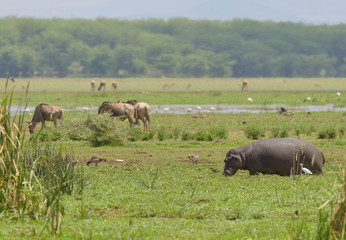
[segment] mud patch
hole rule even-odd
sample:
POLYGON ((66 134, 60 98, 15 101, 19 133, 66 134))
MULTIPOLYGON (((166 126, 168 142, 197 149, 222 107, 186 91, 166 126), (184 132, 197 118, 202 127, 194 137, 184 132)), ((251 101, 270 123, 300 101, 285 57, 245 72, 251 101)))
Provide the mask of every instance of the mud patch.
POLYGON ((114 208, 112 209, 96 209, 90 210, 95 216, 106 217, 122 217, 124 215, 125 211, 126 210, 114 208))

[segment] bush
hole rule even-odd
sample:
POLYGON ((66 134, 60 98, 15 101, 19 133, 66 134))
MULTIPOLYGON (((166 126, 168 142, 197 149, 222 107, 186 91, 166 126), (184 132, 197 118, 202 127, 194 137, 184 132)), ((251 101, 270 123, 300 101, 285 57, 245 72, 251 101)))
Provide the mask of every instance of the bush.
POLYGON ((195 137, 193 133, 188 132, 184 131, 181 136, 182 141, 186 141, 193 140, 195 137))
POLYGON ((198 131, 195 135, 195 140, 200 141, 212 141, 213 139, 213 137, 211 133, 210 132, 206 132, 202 130, 203 131, 198 131))
POLYGON ((274 138, 277 138, 279 136, 280 130, 279 128, 273 128, 271 132, 271 136, 274 138))
POLYGON ((58 129, 43 129, 45 130, 41 130, 36 133, 32 134, 29 139, 32 141, 33 140, 37 140, 43 142, 50 142, 59 140, 63 138, 63 134, 62 130, 58 129))
POLYGON ((288 137, 288 131, 285 129, 283 129, 280 133, 280 135, 278 135, 282 138, 284 138, 288 137))
POLYGON ((162 141, 166 138, 166 133, 167 135, 166 130, 164 127, 161 127, 158 131, 158 138, 161 142, 162 141))
POLYGON ((217 139, 227 139, 228 137, 228 133, 227 129, 223 128, 212 128, 214 129, 210 129, 209 131, 212 136, 217 139))
POLYGON ((144 133, 138 128, 131 128, 130 130, 129 128, 128 135, 127 133, 128 137, 127 140, 128 138, 128 140, 133 142, 138 141, 143 139, 144 135, 144 133))
POLYGON ((316 128, 312 125, 311 124, 310 128, 307 129, 306 134, 307 136, 311 136, 311 133, 316 131, 316 128))
POLYGON ((318 137, 320 139, 335 139, 336 137, 336 130, 332 128, 322 131, 319 132, 318 137))
POLYGON ((105 115, 88 116, 88 120, 84 123, 88 126, 92 132, 88 140, 89 140, 90 144, 95 147, 99 146, 108 145, 121 145, 122 141, 115 125, 116 119, 112 118, 109 114, 103 114, 105 115))
POLYGON ((265 130, 262 128, 257 127, 253 126, 252 126, 245 128, 245 134, 248 139, 252 139, 256 140, 260 138, 261 137, 265 137, 265 130))
POLYGON ((71 140, 76 141, 85 141, 89 139, 92 133, 90 129, 88 128, 76 128, 68 131, 67 137, 71 140))
POLYGON ((180 129, 179 128, 175 128, 173 132, 173 133, 174 140, 177 140, 179 138, 180 134, 180 129))

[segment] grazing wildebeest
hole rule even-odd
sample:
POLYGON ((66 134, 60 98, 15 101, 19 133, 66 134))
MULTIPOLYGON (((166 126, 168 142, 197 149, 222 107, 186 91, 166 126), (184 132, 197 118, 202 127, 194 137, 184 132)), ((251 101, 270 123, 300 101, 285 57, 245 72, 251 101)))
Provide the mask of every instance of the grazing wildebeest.
POLYGON ((151 112, 150 106, 146 103, 142 102, 138 102, 135 106, 137 114, 136 115, 136 123, 139 124, 138 121, 138 119, 142 120, 142 121, 144 125, 144 132, 146 132, 150 131, 150 110, 151 112))
POLYGON ((129 122, 130 122, 130 126, 136 124, 135 116, 136 112, 134 111, 136 111, 134 106, 128 103, 114 103, 107 101, 102 103, 98 110, 98 114, 102 114, 106 112, 111 112, 114 117, 122 116, 120 119, 123 121, 128 118, 129 122))
POLYGON ((243 93, 245 91, 247 91, 248 81, 246 78, 245 80, 243 80, 242 85, 242 89, 243 93))
POLYGON ((31 134, 32 134, 37 123, 41 122, 42 124, 42 128, 45 128, 45 121, 52 121, 54 124, 55 128, 57 128, 57 120, 63 121, 64 115, 64 114, 63 110, 59 107, 42 103, 36 107, 35 110, 34 115, 32 119, 29 123, 29 130, 31 134))
POLYGON ((95 81, 96 80, 91 80, 91 90, 94 91, 95 91, 95 89, 96 85, 94 84, 96 84, 95 81))
MULTIPOLYGON (((151 111, 150 107, 147 103, 141 102, 136 101, 138 100, 130 100, 126 102, 134 106, 136 114, 135 113, 136 123, 137 124, 139 125, 138 119, 142 120, 142 121, 144 125, 144 132, 148 132, 150 129, 150 111, 151 111)), ((117 101, 120 102, 122 101, 117 101)))
POLYGON ((100 86, 98 87, 98 91, 100 91, 103 87, 103 91, 105 91, 106 83, 106 82, 107 81, 103 80, 100 82, 100 86))
POLYGON ((315 174, 323 175, 322 168, 325 162, 323 153, 315 146, 311 143, 305 140, 293 138, 275 138, 271 139, 266 139, 255 142, 236 148, 232 149, 226 154, 224 172, 227 175, 234 175, 238 169, 249 170, 251 176, 258 173, 269 174, 287 175, 294 174, 301 174, 303 167, 315 174))
POLYGON ((112 89, 115 91, 117 88, 117 82, 116 81, 112 81, 112 89))

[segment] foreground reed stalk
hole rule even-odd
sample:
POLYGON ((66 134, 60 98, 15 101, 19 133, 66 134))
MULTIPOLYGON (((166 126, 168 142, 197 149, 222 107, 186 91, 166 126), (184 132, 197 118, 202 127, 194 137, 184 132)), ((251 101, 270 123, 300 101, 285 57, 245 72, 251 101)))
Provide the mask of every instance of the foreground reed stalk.
POLYGON ((1 100, 0 117, 0 212, 11 218, 17 218, 27 216, 33 219, 37 219, 40 217, 46 217, 48 229, 52 232, 58 234, 61 228, 62 218, 64 214, 64 208, 62 202, 62 194, 72 194, 74 187, 74 180, 84 176, 74 172, 74 166, 71 160, 73 157, 70 153, 64 154, 52 144, 37 144, 35 140, 25 141, 23 124, 24 120, 24 115, 16 114, 11 117, 10 110, 11 106, 13 89, 8 92, 5 98, 1 100))

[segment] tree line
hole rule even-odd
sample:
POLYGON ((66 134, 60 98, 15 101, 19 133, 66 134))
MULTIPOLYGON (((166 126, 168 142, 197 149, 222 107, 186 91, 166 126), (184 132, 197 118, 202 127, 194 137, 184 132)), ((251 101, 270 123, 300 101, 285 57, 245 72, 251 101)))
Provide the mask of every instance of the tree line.
POLYGON ((185 18, 175 18, 167 20, 156 19, 126 20, 99 18, 94 20, 78 19, 42 19, 6 17, 0 19, 0 77, 6 77, 8 73, 15 77, 127 77, 142 76, 159 77, 163 76, 172 77, 346 77, 346 24, 330 25, 309 25, 301 23, 258 21, 247 19, 235 19, 231 21, 193 20, 185 18))

